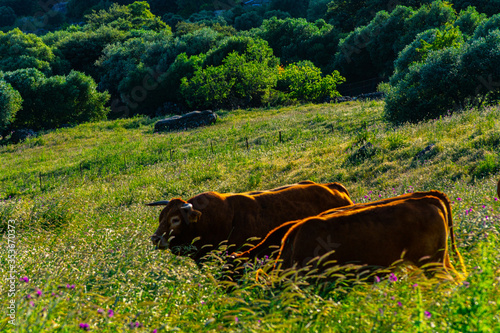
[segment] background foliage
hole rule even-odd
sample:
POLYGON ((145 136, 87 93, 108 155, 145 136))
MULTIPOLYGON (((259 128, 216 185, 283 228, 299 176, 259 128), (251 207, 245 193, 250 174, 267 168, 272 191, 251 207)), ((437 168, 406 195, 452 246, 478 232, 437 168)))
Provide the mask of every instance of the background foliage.
MULTIPOLYGON (((110 118, 129 117, 138 114, 153 116, 189 111, 195 109, 207 109, 285 105, 310 101, 323 102, 342 93, 372 92, 378 82, 387 95, 386 117, 394 122, 418 121, 473 107, 496 103, 500 79, 491 63, 496 64, 497 39, 491 37, 500 27, 500 17, 493 2, 479 1, 472 5, 465 1, 424 1, 408 0, 395 3, 379 0, 353 1, 277 0, 249 5, 239 2, 209 1, 107 1, 95 0, 83 3, 72 1, 43 6, 31 0, 21 7, 17 0, 1 0, 0 5, 0 21, 7 16, 14 19, 4 23, 0 37, 0 70, 7 74, 22 69, 37 69, 49 79, 53 76, 66 77, 73 71, 81 72, 95 80, 95 97, 102 93, 110 94, 105 107, 110 118), (492 49, 481 56, 474 51, 482 42, 492 49), (264 50, 262 57, 258 58, 252 48, 264 50), (466 56, 469 63, 461 63, 466 56)), ((48 128, 67 123, 67 119, 90 119, 49 112, 53 116, 65 118, 42 122, 36 128, 48 128)), ((28 101, 23 104, 16 117, 39 111, 28 101)), ((85 113, 102 114, 101 107, 91 103, 96 109, 85 113)), ((72 92, 61 91, 65 100, 71 100, 72 92)), ((29 126, 35 122, 18 120, 16 124, 29 126)), ((16 122, 12 120, 8 125, 14 129, 16 122)))

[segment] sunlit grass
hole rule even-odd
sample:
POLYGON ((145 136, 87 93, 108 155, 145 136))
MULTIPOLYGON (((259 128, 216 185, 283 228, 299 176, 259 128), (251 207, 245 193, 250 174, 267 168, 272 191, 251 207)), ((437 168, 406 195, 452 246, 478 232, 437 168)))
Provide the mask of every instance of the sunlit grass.
MULTIPOLYGON (((473 110, 420 124, 393 127, 382 120, 382 102, 328 104, 270 109, 241 110, 220 113, 220 120, 215 126, 169 134, 152 134, 154 121, 142 118, 95 123, 49 132, 20 144, 0 147, 0 229, 5 234, 8 219, 15 219, 17 240, 16 329, 4 315, 0 320, 0 331, 61 332, 95 331, 104 332, 222 331, 267 332, 365 332, 447 332, 500 331, 500 298, 499 203, 495 197, 496 181, 499 176, 500 109, 473 110), (216 255, 200 269, 190 259, 153 250, 148 238, 156 228, 159 210, 143 205, 149 201, 179 197, 187 198, 203 191, 237 192, 275 187, 305 179, 321 182, 339 181, 345 185, 356 202, 365 202, 413 191, 435 189, 445 192, 451 198, 456 238, 470 275, 462 284, 435 278, 429 278, 404 268, 395 272, 396 279, 381 274, 379 282, 361 280, 348 275, 322 283, 286 275, 260 274, 258 280, 254 269, 246 273, 239 284, 230 289, 220 280, 223 255, 216 255), (371 147, 368 155, 358 151, 369 142, 371 147), (433 148, 417 157, 431 143, 433 148)), ((0 281, 1 307, 5 314, 10 299, 6 279, 0 281)), ((8 247, 5 237, 0 252, 2 276, 7 276, 8 247)), ((459 269, 457 259, 451 253, 452 263, 459 269)))

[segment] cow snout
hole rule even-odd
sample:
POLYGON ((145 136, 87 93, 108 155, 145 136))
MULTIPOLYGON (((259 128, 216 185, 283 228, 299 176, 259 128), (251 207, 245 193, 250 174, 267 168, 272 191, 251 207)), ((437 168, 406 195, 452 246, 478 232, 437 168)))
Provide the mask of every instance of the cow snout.
POLYGON ((169 242, 164 238, 166 237, 159 236, 155 234, 156 235, 151 236, 151 239, 152 243, 156 248, 157 249, 167 249, 169 246, 169 242))
POLYGON ((162 237, 157 235, 153 235, 152 237, 151 235, 151 240, 153 244, 153 245, 157 245, 161 239, 162 237))

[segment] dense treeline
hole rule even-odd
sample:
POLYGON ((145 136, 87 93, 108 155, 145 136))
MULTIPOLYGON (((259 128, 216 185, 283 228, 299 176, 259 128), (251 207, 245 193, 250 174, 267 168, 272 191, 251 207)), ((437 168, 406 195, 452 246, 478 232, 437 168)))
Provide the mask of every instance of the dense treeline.
POLYGON ((416 121, 470 107, 496 102, 499 94, 500 1, 476 1, 473 8, 468 1, 425 1, 407 0, 395 2, 383 0, 347 1, 330 0, 254 1, 246 5, 239 1, 178 0, 174 1, 86 1, 53 2, 0 0, 0 61, 0 130, 5 131, 20 128, 42 129, 112 117, 130 116, 138 113, 152 116, 198 108, 228 108, 291 104, 300 101, 322 102, 338 95, 337 86, 345 81, 351 83, 372 79, 384 83, 379 87, 387 93, 386 116, 394 122, 416 121))

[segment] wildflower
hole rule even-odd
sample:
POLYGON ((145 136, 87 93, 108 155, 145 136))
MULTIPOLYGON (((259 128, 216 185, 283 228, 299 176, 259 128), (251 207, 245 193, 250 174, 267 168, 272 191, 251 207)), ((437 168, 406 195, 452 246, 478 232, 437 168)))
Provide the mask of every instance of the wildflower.
POLYGON ((236 315, 235 317, 235 323, 238 323, 239 321, 239 319, 236 315))
POLYGON ((35 307, 33 306, 35 305, 33 301, 30 301, 29 303, 31 307, 35 307))
POLYGON ((157 329, 155 329, 151 332, 153 333, 157 333, 158 332, 157 329))
POLYGON ((381 281, 380 277, 376 276, 375 275, 375 279, 376 283, 379 283, 381 281))
POLYGON ((26 283, 30 282, 29 281, 29 278, 27 276, 23 276, 25 277, 20 278, 20 281, 22 281, 26 283))
POLYGON ((143 326, 140 322, 132 322, 128 325, 132 328, 139 328, 143 326))
POLYGON ((401 302, 399 301, 398 300, 397 304, 400 308, 401 307, 403 306, 401 302))
POLYGON ((457 201, 461 201, 462 200, 459 196, 457 199, 457 201))
POLYGON ((100 308, 96 311, 100 314, 101 314, 105 311, 104 310, 100 308))
POLYGON ((379 308, 379 312, 381 316, 382 315, 384 314, 384 310, 381 308, 379 308))
POLYGON ((90 327, 89 324, 85 323, 80 323, 79 325, 80 329, 82 329, 86 331, 89 330, 90 327))
POLYGON ((205 301, 202 300, 201 303, 203 306, 205 303, 205 301))
POLYGON ((416 283, 412 285, 412 288, 414 288, 418 287, 418 283, 416 283))
POLYGON ((68 289, 75 289, 75 285, 73 285, 67 284, 66 287, 68 289))
POLYGON ((113 317, 114 315, 114 311, 111 309, 108 310, 108 315, 109 317, 113 317))
POLYGON ((389 280, 392 282, 397 282, 398 278, 397 277, 394 273, 391 273, 390 277, 389 275, 389 280))
POLYGON ((494 201, 498 201, 499 200, 496 196, 494 199, 494 201))
POLYGON ((37 297, 41 297, 43 293, 42 291, 38 289, 39 290, 36 290, 37 297))
POLYGON ((31 299, 32 296, 29 294, 28 294, 24 297, 27 299, 31 299))
POLYGON ((430 319, 432 316, 430 312, 429 311, 425 311, 424 314, 427 319, 430 319))
POLYGON ((470 282, 466 281, 464 281, 463 283, 463 287, 464 285, 467 289, 470 285, 470 282))

